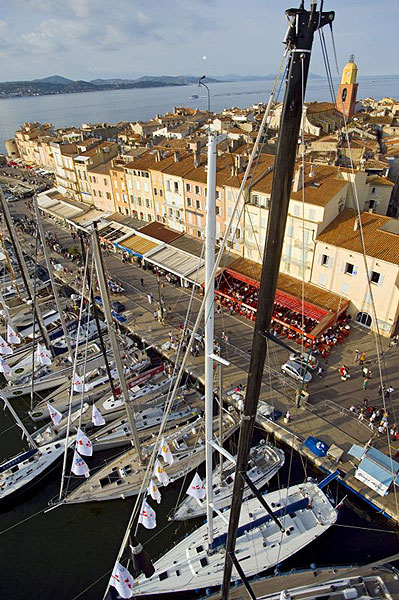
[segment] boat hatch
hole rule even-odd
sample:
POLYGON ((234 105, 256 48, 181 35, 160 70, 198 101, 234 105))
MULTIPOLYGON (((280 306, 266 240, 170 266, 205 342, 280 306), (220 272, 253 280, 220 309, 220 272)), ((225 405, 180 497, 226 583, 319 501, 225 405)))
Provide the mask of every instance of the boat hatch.
POLYGON ((166 572, 164 572, 159 575, 159 580, 162 581, 168 578, 168 573, 166 572))

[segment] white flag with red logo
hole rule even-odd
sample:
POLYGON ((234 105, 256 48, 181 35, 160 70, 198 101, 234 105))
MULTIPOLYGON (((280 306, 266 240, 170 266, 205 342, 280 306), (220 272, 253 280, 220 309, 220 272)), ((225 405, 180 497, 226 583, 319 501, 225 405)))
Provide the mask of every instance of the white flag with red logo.
POLYGON ((118 562, 116 562, 110 580, 110 585, 116 589, 118 593, 121 598, 126 599, 132 598, 133 594, 133 590, 134 580, 132 576, 129 571, 118 562))
POLYGON ((156 500, 158 504, 161 502, 161 494, 153 480, 151 478, 151 480, 147 489, 147 493, 151 496, 152 499, 156 500))
POLYGON ((76 450, 82 455, 87 456, 92 456, 93 450, 92 444, 88 437, 86 436, 80 428, 78 428, 75 445, 76 450))
POLYGON ((76 374, 77 373, 74 373, 73 380, 73 391, 77 393, 83 392, 87 391, 87 387, 84 382, 84 379, 76 374))
POLYGON ((21 339, 9 324, 7 326, 7 342, 13 344, 17 344, 21 343, 21 339))
POLYGON ((105 425, 106 422, 101 413, 99 409, 93 403, 92 408, 92 423, 96 426, 100 426, 105 425))
POLYGON ((206 495, 206 490, 205 486, 203 482, 199 476, 198 473, 196 473, 189 487, 186 492, 189 495, 197 499, 203 499, 206 495))
POLYGON ((13 354, 13 350, 4 339, 1 335, 0 337, 0 354, 5 355, 9 355, 13 354))
POLYGON ((148 529, 154 529, 156 526, 156 513, 146 501, 144 498, 142 505, 139 517, 138 522, 148 529))
POLYGON ((0 357, 0 373, 8 374, 12 371, 11 370, 9 366, 4 359, 0 357))
POLYGON ((154 473, 160 483, 162 483, 165 487, 169 482, 169 478, 165 470, 162 466, 159 460, 156 460, 155 464, 154 465, 154 473))
POLYGON ((89 467, 76 450, 75 449, 74 453, 71 470, 74 474, 80 476, 84 475, 87 479, 89 477, 90 473, 89 467))
POLYGON ((36 358, 41 365, 51 365, 51 354, 47 348, 39 343, 38 342, 36 353, 36 358))
POLYGON ((160 443, 159 453, 163 458, 168 465, 169 465, 173 464, 174 460, 170 448, 168 444, 164 438, 163 437, 160 443))
POLYGON ((62 413, 60 412, 48 402, 47 405, 50 417, 52 421, 55 426, 59 424, 61 422, 62 418, 62 413))

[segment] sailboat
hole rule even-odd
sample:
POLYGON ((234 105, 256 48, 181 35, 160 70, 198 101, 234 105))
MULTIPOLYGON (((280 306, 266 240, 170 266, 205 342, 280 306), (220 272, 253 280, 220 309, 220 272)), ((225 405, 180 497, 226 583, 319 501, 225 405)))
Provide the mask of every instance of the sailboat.
MULTIPOLYGON (((221 512, 215 509, 212 494, 212 449, 217 446, 211 436, 206 435, 207 453, 206 494, 207 524, 188 536, 158 560, 152 569, 132 582, 131 591, 125 598, 190 590, 223 585, 224 598, 228 598, 228 589, 231 581, 256 575, 294 554, 324 532, 337 521, 337 512, 322 490, 331 478, 318 485, 312 482, 294 485, 263 496, 254 488, 255 498, 243 502, 244 482, 251 486, 249 478, 245 476, 248 467, 249 451, 252 440, 265 358, 265 334, 270 326, 286 218, 280 206, 273 210, 273 201, 278 187, 284 200, 283 207, 287 210, 302 109, 302 102, 309 64, 314 31, 333 20, 334 13, 317 12, 315 0, 310 12, 305 11, 303 1, 300 8, 286 11, 289 26, 285 41, 289 55, 287 86, 282 114, 286 121, 281 127, 275 165, 272 198, 262 276, 245 403, 242 417, 233 492, 231 499, 231 509, 221 512), (296 93, 292 95, 292 85, 297 86, 296 93), (218 513, 213 519, 213 510, 218 513), (233 562, 236 570, 232 573, 233 562)), ((215 149, 210 134, 208 144, 208 166, 207 237, 213 234, 208 229, 208 220, 213 198, 208 196, 213 187, 211 160, 215 149)), ((207 269, 204 308, 207 323, 214 298, 212 277, 207 269)), ((265 120, 271 105, 271 97, 240 190, 240 196, 258 146, 265 120)), ((204 494, 200 485, 194 485, 195 493, 204 494)), ((138 522, 145 522, 142 508, 138 522)), ((118 566, 124 548, 123 543, 117 562, 118 566)), ((213 278, 217 265, 211 270, 213 278)), ((111 578, 110 584, 118 589, 111 578)))
POLYGON ((35 483, 49 469, 60 459, 65 450, 65 440, 60 440, 38 447, 13 409, 6 398, 0 393, 0 398, 8 407, 30 445, 30 449, 22 451, 15 456, 0 463, 0 501, 7 499, 12 495, 24 491, 31 485, 35 483))
MULTIPOLYGON (((253 485, 260 489, 266 485, 284 464, 285 456, 283 451, 268 444, 262 439, 259 443, 251 448, 249 464, 247 475, 251 480, 253 485)), ((228 460, 223 460, 222 471, 218 467, 215 471, 212 478, 214 505, 217 510, 222 511, 230 506, 235 473, 235 463, 228 460)), ((177 508, 173 514, 173 519, 179 521, 201 517, 206 513, 206 505, 204 500, 190 495, 188 495, 177 508)), ((247 484, 244 493, 244 500, 247 500, 253 493, 247 484)))

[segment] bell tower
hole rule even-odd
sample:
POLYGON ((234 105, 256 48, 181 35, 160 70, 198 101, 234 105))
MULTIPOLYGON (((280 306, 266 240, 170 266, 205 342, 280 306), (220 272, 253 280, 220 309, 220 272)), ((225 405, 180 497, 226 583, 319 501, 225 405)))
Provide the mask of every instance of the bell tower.
POLYGON ((358 68, 354 61, 354 55, 351 55, 349 61, 345 66, 343 70, 341 82, 338 90, 336 103, 338 111, 346 115, 347 118, 351 118, 355 111, 356 98, 358 89, 357 76, 358 68))

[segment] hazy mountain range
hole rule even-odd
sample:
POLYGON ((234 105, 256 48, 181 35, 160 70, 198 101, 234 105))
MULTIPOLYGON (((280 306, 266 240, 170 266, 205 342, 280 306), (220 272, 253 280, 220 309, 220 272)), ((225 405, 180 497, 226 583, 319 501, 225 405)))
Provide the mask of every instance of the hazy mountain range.
MULTIPOLYGON (((143 76, 136 79, 113 78, 107 79, 94 79, 89 81, 77 80, 77 81, 57 75, 53 75, 45 78, 26 81, 10 81, 0 83, 0 98, 72 93, 117 89, 142 88, 173 86, 182 86, 194 84, 198 83, 198 77, 191 75, 169 76, 143 76)), ((274 79, 276 75, 272 74, 262 76, 256 75, 252 75, 243 76, 235 74, 229 74, 214 78, 208 77, 204 78, 204 83, 214 83, 230 81, 258 81, 274 79)), ((321 76, 310 74, 310 77, 315 77, 319 78, 321 76)))

